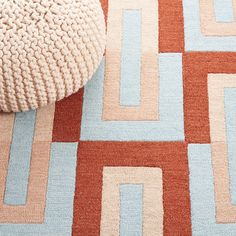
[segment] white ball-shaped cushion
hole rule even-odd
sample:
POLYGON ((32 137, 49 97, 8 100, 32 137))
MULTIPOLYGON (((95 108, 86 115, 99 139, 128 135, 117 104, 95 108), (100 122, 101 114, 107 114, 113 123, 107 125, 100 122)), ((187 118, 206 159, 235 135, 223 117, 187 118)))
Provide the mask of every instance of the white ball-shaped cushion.
POLYGON ((37 108, 56 101, 68 96, 77 91, 90 79, 97 68, 103 56, 105 45, 105 24, 103 14, 99 0, 0 0, 0 111, 11 112, 24 111, 37 108))

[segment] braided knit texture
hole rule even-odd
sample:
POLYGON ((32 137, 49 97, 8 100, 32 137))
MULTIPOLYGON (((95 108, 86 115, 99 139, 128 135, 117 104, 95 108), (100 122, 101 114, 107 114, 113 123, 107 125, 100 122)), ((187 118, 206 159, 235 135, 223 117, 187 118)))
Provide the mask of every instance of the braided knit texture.
POLYGON ((30 109, 34 109, 59 100, 76 92, 90 79, 97 68, 103 56, 105 45, 105 25, 103 13, 100 4, 99 0, 8 0, 6 1, 0 1, 0 110, 7 112, 25 111, 30 109))

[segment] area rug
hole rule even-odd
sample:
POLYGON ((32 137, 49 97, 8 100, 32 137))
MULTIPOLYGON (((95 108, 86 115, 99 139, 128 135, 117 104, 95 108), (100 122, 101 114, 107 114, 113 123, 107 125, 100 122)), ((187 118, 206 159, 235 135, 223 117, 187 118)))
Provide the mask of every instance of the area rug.
POLYGON ((57 103, 35 111, 13 114, 0 114, 0 236, 7 236, 142 236, 188 236, 192 235, 207 236, 236 235, 236 28, 236 2, 229 0, 101 0, 107 23, 107 43, 106 52, 99 68, 92 79, 83 90, 57 103))

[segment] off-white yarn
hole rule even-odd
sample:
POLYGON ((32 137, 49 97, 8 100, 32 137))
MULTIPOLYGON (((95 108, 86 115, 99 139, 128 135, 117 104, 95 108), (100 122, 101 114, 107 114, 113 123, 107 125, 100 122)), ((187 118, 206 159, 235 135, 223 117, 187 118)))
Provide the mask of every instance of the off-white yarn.
POLYGON ((8 112, 13 111, 25 111, 49 104, 68 96, 77 91, 83 86, 96 70, 103 56, 105 44, 105 25, 104 18, 99 0, 0 0, 0 110, 8 112))

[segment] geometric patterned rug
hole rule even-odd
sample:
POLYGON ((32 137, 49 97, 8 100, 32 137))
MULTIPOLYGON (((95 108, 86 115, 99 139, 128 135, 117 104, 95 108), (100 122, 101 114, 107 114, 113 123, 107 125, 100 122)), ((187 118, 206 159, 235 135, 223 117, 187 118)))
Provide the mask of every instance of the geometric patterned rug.
POLYGON ((207 236, 236 235, 236 40, 236 0, 101 0, 107 23, 107 46, 103 61, 90 82, 79 92, 57 103, 35 111, 13 114, 0 114, 0 236, 6 236, 141 236, 167 235, 172 236, 188 236, 192 235, 207 236))

